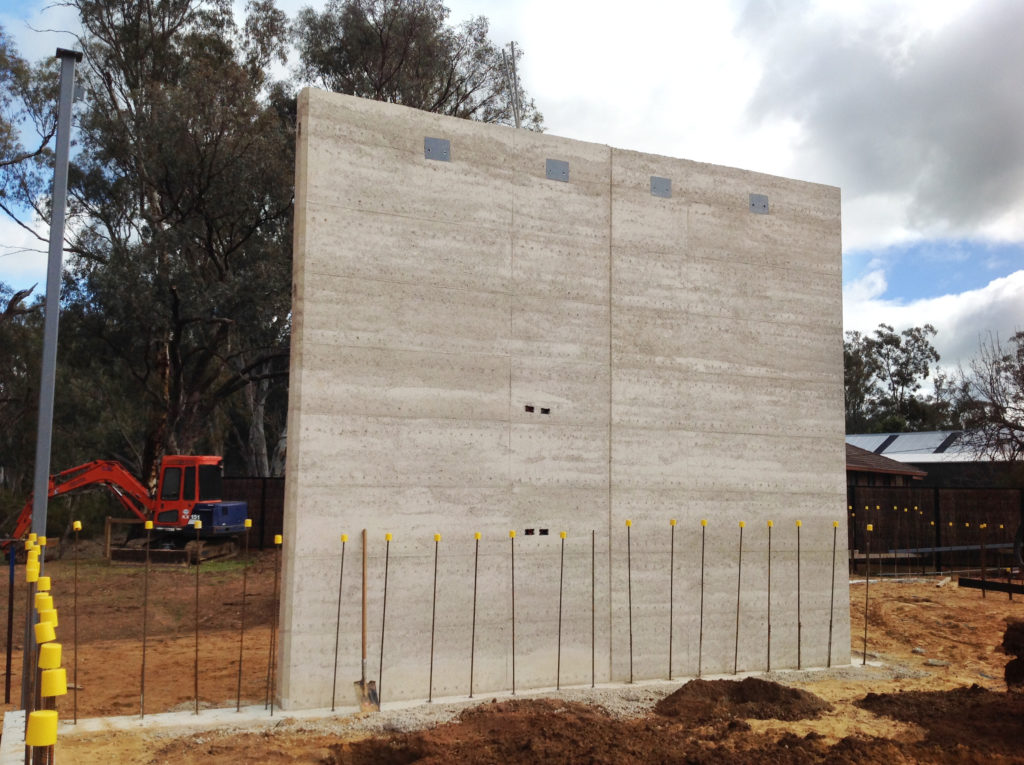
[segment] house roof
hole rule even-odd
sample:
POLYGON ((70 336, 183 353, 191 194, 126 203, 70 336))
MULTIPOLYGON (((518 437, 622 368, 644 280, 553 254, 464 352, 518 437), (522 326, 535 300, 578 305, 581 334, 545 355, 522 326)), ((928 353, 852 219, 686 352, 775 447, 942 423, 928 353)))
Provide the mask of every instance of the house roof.
POLYGON ((983 461, 987 459, 961 439, 962 430, 902 433, 849 434, 845 437, 847 443, 899 462, 921 463, 936 462, 970 462, 983 461))
POLYGON ((847 443, 846 448, 846 471, 879 473, 910 476, 915 479, 921 479, 927 476, 926 472, 902 463, 847 443))

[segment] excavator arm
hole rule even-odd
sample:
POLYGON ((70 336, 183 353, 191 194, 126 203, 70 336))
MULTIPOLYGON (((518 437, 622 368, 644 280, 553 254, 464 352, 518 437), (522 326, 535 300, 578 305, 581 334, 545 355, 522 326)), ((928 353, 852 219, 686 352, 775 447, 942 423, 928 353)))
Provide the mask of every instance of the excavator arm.
MULTIPOLYGON (((104 487, 112 492, 125 509, 143 520, 151 520, 152 512, 152 499, 142 484, 117 461, 99 460, 80 465, 51 476, 49 480, 48 497, 52 498, 84 489, 95 487, 104 487)), ((30 495, 17 520, 12 538, 19 539, 26 535, 31 527, 33 503, 33 496, 30 495)))

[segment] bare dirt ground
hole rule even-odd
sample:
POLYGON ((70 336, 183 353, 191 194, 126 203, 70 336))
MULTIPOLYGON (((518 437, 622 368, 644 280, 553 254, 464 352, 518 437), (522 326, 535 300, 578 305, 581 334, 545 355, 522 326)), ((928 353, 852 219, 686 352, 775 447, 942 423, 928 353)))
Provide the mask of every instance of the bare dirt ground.
MULTIPOLYGON (((548 698, 520 699, 384 712, 366 719, 330 717, 311 721, 282 715, 274 727, 244 730, 233 727, 199 733, 161 730, 124 731, 61 736, 56 761, 84 763, 289 763, 592 762, 809 763, 1024 762, 1024 695, 1007 691, 1002 674, 1009 657, 999 649, 1008 619, 1024 619, 1024 598, 957 588, 954 582, 938 588, 933 580, 871 582, 867 667, 860 666, 864 595, 863 581, 851 585, 854 666, 821 671, 777 672, 760 679, 693 681, 685 685, 636 686, 616 691, 569 690, 548 698)), ((139 713, 140 707, 143 567, 113 566, 92 558, 79 564, 78 718, 139 713)), ((149 586, 145 702, 147 713, 191 709, 194 702, 195 622, 195 569, 153 568, 149 586)), ((235 707, 243 569, 236 561, 205 566, 200 572, 200 698, 202 707, 235 707)), ((242 704, 264 702, 273 597, 273 553, 258 555, 246 576, 246 623, 242 704)), ((52 577, 69 682, 73 679, 73 565, 67 560, 46 563, 52 577)), ((74 716, 74 695, 70 693, 57 704, 63 720, 74 716)), ((13 706, 18 704, 20 653, 13 656, 13 706)), ((19 626, 26 593, 19 581, 15 624, 19 626)))

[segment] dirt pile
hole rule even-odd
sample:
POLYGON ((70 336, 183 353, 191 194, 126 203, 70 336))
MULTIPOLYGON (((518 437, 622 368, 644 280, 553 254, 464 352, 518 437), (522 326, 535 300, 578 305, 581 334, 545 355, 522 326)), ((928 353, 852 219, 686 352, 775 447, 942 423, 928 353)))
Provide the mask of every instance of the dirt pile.
POLYGON ((875 714, 922 726, 926 732, 925 744, 934 745, 947 752, 960 752, 990 756, 1001 755, 1019 762, 1024 753, 1024 697, 1016 693, 995 692, 976 685, 946 691, 911 691, 892 694, 870 693, 854 704, 875 714))
POLYGON ((439 762, 453 761, 472 763, 592 762, 601 763, 678 761, 725 762, 749 761, 814 762, 829 751, 816 733, 803 737, 785 735, 776 742, 749 736, 750 727, 743 718, 792 720, 816 717, 832 707, 811 693, 750 677, 742 682, 693 680, 657 704, 655 715, 633 720, 614 719, 597 707, 551 699, 541 699, 496 703, 464 711, 456 722, 422 732, 332 746, 332 764, 439 762))
POLYGON ((1008 662, 1004 671, 1004 676, 1008 688, 1024 689, 1024 621, 1009 621, 1000 647, 1005 653, 1015 657, 1008 662))
POLYGON ((819 762, 829 752, 816 733, 801 737, 785 734, 778 742, 751 735, 749 725, 739 719, 717 720, 703 726, 656 716, 630 720, 619 720, 590 705, 549 699, 497 703, 465 711, 456 722, 415 733, 330 745, 330 757, 324 761, 332 765, 403 765, 414 762, 429 765, 451 762, 478 764, 489 763, 641 763, 662 762, 748 763, 762 762, 801 763, 819 762))
POLYGON ((752 677, 738 682, 725 680, 708 681, 699 679, 690 681, 655 706, 655 712, 663 717, 680 718, 696 723, 735 718, 752 719, 774 719, 788 721, 816 718, 832 709, 831 705, 809 692, 752 677))

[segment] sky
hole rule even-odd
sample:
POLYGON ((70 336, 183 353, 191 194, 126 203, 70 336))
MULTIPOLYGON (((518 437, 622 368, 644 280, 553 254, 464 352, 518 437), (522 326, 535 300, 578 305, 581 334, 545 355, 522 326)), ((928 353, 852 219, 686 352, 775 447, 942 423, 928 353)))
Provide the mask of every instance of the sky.
MULTIPOLYGON (((1024 326, 1024 56, 1024 3, 1017 0, 732 0, 632 0, 628 6, 584 0, 446 0, 455 24, 479 14, 491 20, 491 38, 500 44, 514 39, 524 52, 519 78, 543 113, 548 133, 626 148, 786 176, 842 188, 844 329, 869 332, 883 322, 901 329, 931 322, 939 332, 933 340, 947 368, 966 363, 989 333, 1005 339, 1024 326)), ((51 30, 73 28, 74 16, 68 9, 35 0, 0 0, 0 22, 27 59, 41 59, 72 40, 51 30)), ((13 223, 0 221, 0 280, 13 286, 44 285, 45 251, 13 223)), ((325 0, 276 0, 291 17, 303 6, 323 7, 325 0)))

